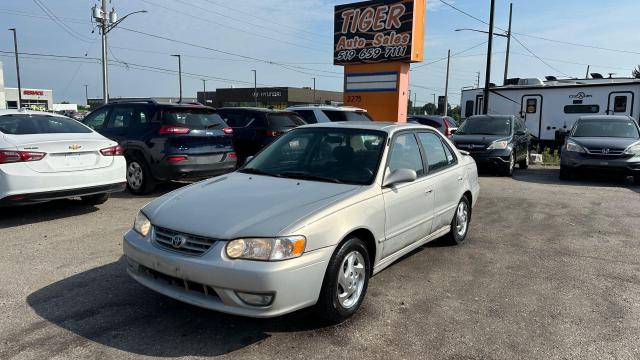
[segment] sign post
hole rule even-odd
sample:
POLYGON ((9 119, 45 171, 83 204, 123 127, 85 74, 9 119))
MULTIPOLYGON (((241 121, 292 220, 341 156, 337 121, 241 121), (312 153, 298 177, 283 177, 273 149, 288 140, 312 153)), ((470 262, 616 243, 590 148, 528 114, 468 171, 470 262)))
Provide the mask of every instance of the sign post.
POLYGON ((377 121, 395 121, 406 122, 407 112, 410 63, 422 61, 424 56, 424 24, 426 0, 373 0, 336 6, 334 16, 334 65, 344 65, 344 104, 364 108, 377 121))

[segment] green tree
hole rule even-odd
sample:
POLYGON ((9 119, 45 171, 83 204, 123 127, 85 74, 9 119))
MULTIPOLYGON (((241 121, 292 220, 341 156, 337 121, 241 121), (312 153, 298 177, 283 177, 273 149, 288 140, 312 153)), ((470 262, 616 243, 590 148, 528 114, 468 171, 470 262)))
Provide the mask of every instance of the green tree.
POLYGON ((435 104, 431 103, 426 103, 422 108, 423 113, 430 115, 432 115, 436 114, 437 110, 437 106, 435 104))
POLYGON ((460 106, 456 106, 452 108, 449 106, 448 112, 448 116, 450 116, 454 118, 456 122, 460 123, 461 114, 461 110, 460 106))
POLYGON ((640 79, 640 65, 638 65, 638 67, 632 71, 632 75, 635 79, 636 78, 640 79))

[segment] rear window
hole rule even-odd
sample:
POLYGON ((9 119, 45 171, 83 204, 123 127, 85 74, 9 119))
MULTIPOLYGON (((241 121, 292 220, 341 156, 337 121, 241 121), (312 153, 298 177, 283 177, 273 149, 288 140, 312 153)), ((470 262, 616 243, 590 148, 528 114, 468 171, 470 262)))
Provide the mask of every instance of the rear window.
POLYGON ((230 127, 235 128, 242 128, 250 126, 254 128, 259 127, 264 127, 264 121, 262 121, 262 115, 253 111, 236 111, 220 110, 219 113, 230 127))
POLYGON ((38 115, 17 114, 13 115, 6 115, 0 116, 0 132, 5 134, 16 135, 42 134, 65 133, 91 133, 92 131, 77 121, 69 118, 46 115, 38 115))
POLYGON ((207 109, 199 109, 177 108, 175 109, 165 109, 163 112, 163 124, 168 125, 186 126, 192 129, 200 130, 214 128, 223 128, 227 126, 221 116, 214 111, 207 109))
POLYGON ((294 112, 301 116, 305 121, 308 125, 309 124, 317 123, 313 110, 295 110, 294 112))
POLYGON ((436 120, 432 119, 413 117, 408 120, 414 122, 415 122, 420 124, 433 127, 437 129, 441 128, 442 124, 436 120))
POLYGON ((293 114, 269 114, 269 123, 272 128, 280 129, 283 128, 294 128, 305 124, 304 120, 298 116, 293 114))
POLYGON ((350 111, 328 110, 322 110, 323 113, 329 118, 331 122, 356 121, 370 121, 372 120, 366 112, 362 111, 350 111))

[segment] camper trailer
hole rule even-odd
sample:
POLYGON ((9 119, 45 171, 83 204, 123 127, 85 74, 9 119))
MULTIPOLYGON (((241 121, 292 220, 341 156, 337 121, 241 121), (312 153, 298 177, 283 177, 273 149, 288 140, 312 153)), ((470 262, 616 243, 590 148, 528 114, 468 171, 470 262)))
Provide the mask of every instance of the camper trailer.
MULTIPOLYGON (((536 141, 545 145, 553 145, 562 140, 565 132, 571 129, 577 119, 582 116, 601 114, 632 116, 637 122, 640 117, 640 79, 622 78, 605 78, 595 73, 588 79, 557 79, 549 75, 544 81, 540 79, 509 79, 504 86, 490 87, 488 114, 494 114, 520 116, 536 141)), ((463 89, 461 99, 462 118, 483 113, 484 97, 484 89, 463 89)))

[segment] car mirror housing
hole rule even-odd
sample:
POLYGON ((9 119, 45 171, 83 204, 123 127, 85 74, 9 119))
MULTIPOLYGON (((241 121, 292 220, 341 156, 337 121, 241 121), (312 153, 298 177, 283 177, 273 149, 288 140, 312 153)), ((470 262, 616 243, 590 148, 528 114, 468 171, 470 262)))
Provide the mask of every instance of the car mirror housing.
POLYGON ((456 133, 458 129, 457 128, 454 128, 450 129, 450 134, 452 134, 452 135, 456 133))
POLYGON ((388 170, 383 183, 383 187, 389 187, 397 184, 416 181, 417 175, 416 171, 409 169, 398 169, 389 173, 388 170))

